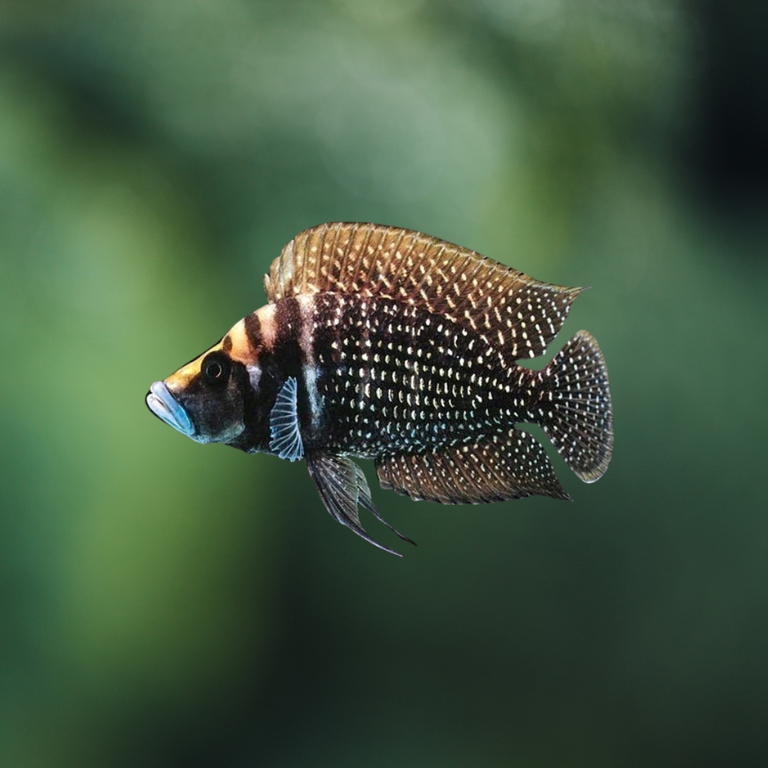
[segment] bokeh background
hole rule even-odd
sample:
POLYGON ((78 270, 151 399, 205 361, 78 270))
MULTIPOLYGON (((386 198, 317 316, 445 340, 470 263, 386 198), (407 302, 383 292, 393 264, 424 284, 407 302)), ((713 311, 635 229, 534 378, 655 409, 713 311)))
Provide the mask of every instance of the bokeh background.
MULTIPOLYGON (((768 292, 768 5, 744 0, 327 0, 5 0, 0 9, 0 765, 16 768, 167 766, 383 767, 756 766, 768 764, 768 507, 766 503, 768 292), (303 466, 191 442, 152 417, 143 403, 148 386, 214 343, 237 319, 264 304, 261 277, 286 241, 305 228, 327 220, 361 220, 411 227, 472 248, 545 281, 587 286, 549 357, 580 327, 596 335, 608 361, 615 407, 616 449, 611 469, 597 485, 585 486, 553 457, 573 505, 540 498, 480 507, 440 507, 380 491, 366 465, 380 512, 420 545, 400 559, 381 553, 330 520, 303 466)), ((371 518, 367 529, 390 546, 402 544, 371 518)))

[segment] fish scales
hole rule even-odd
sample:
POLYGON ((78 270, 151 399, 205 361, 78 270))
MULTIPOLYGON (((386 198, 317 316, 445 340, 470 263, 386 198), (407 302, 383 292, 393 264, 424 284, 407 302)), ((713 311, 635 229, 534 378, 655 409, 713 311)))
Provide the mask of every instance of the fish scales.
POLYGON ((401 452, 421 451, 468 440, 480 434, 504 431, 510 423, 531 420, 532 389, 518 384, 519 376, 510 376, 510 362, 501 358, 484 336, 416 306, 404 305, 392 299, 325 293, 313 295, 312 328, 317 387, 323 407, 323 429, 312 439, 330 451, 371 458, 401 452))
POLYGON ((331 223, 297 234, 273 263, 264 283, 269 303, 236 324, 217 345, 150 389, 146 402, 156 416, 198 442, 222 442, 248 452, 267 452, 292 461, 304 459, 329 514, 366 540, 389 552, 369 536, 359 521, 360 506, 384 522, 373 503, 365 475, 350 457, 373 458, 381 486, 413 497, 446 503, 482 503, 535 495, 568 499, 540 442, 516 425, 529 422, 540 425, 572 470, 585 482, 593 482, 607 470, 613 447, 612 407, 605 361, 593 336, 580 330, 541 372, 529 370, 518 362, 542 355, 559 331, 580 289, 543 283, 464 248, 413 231, 370 224, 331 223))

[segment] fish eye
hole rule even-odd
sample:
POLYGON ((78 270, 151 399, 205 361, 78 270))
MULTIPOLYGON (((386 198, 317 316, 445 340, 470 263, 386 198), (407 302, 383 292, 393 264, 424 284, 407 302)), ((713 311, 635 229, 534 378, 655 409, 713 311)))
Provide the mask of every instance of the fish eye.
POLYGON ((210 384, 219 385, 225 383, 229 377, 231 366, 229 359, 222 355, 214 353, 204 360, 202 366, 202 374, 206 382, 210 384))

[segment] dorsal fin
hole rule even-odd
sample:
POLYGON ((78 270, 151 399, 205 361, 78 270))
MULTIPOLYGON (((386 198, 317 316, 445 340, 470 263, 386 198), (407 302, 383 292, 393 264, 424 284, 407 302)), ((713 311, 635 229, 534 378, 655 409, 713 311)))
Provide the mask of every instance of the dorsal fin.
POLYGON ((559 483, 548 457, 540 443, 529 433, 513 428, 505 434, 483 437, 471 443, 461 444, 415 454, 402 454, 376 459, 376 468, 381 486, 415 498, 448 504, 469 503, 485 503, 541 495, 562 499, 571 499, 559 483))
POLYGON ((580 288, 571 288, 540 282, 468 249, 410 230, 373 224, 327 223, 304 231, 287 244, 278 258, 274 260, 263 284, 269 301, 273 303, 288 296, 324 292, 351 293, 367 296, 380 296, 418 306, 485 335, 494 346, 506 349, 513 359, 529 358, 541 355, 560 329, 580 288))

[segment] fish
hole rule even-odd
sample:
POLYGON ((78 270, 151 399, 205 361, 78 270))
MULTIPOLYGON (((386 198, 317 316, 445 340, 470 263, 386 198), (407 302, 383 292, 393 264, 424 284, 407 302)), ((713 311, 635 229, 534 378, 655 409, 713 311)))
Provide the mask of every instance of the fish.
POLYGON ((385 521, 376 508, 365 474, 353 458, 373 459, 380 486, 413 498, 446 504, 480 504, 539 495, 569 501, 542 443, 519 424, 538 424, 569 467, 583 482, 596 482, 607 470, 613 451, 613 412, 606 363, 595 338, 586 331, 578 331, 541 371, 520 364, 543 355, 563 325, 581 288, 544 283, 466 248, 411 230, 377 224, 330 222, 303 231, 285 246, 263 279, 268 304, 237 322, 215 345, 165 379, 152 384, 145 402, 155 416, 198 443, 220 442, 249 453, 267 453, 289 461, 303 460, 330 516, 375 546, 396 556, 401 554, 373 539, 361 525, 360 510, 366 510, 404 540, 411 541, 385 521))

